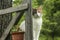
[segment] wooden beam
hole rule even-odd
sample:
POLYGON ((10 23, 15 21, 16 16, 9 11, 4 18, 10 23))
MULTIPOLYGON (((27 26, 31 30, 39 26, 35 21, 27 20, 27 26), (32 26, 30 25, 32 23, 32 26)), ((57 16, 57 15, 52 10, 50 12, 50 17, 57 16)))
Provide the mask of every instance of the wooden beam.
MULTIPOLYGON (((19 21, 23 15, 23 13, 21 13, 17 19, 14 25, 17 25, 19 21)), ((19 13, 21 12, 17 12, 15 13, 19 13)))
MULTIPOLYGON (((5 40, 5 39, 9 33, 14 24, 18 17, 19 17, 20 13, 17 13, 17 15, 13 17, 10 23, 4 33, 3 33, 1 38, 0 39, 1 40, 5 40)), ((22 13, 24 13, 23 11, 22 13)))
POLYGON ((6 9, 0 10, 0 15, 8 13, 14 12, 26 9, 28 8, 28 4, 26 2, 25 4, 21 4, 20 6, 8 8, 6 9))
POLYGON ((26 30, 25 35, 25 40, 33 40, 33 32, 32 21, 32 5, 31 1, 33 0, 24 0, 29 4, 28 7, 28 11, 27 9, 26 14, 25 25, 26 25, 25 30, 26 30))

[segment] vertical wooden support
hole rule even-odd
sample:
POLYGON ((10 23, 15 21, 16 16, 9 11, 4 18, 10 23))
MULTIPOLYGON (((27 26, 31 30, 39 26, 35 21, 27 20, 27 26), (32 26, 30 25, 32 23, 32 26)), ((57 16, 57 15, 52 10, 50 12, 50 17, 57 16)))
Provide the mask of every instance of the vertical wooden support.
POLYGON ((25 23, 25 31, 26 29, 25 36, 25 40, 33 40, 33 34, 32 27, 33 29, 32 24, 32 6, 31 1, 33 0, 25 0, 28 4, 28 8, 26 12, 26 16, 25 23))
MULTIPOLYGON (((5 21, 6 20, 5 24, 6 23, 5 25, 6 29, 9 24, 12 18, 12 14, 5 14, 5 19, 6 17, 5 21)), ((3 0, 4 6, 3 4, 4 9, 7 8, 12 7, 12 0, 3 0)), ((5 40, 11 40, 11 37, 10 32, 5 40)), ((3 21, 4 21, 4 20, 3 19, 3 21)))
MULTIPOLYGON (((4 15, 0 15, 0 38, 7 27, 9 23, 12 18, 12 14, 6 14, 4 15)), ((4 9, 8 8, 12 6, 12 0, 0 0, 0 9, 4 9)), ((9 38, 7 39, 9 40, 9 38)))
MULTIPOLYGON (((0 38, 2 34, 2 21, 1 23, 2 19, 2 15, 0 15, 0 38)), ((2 2, 1 4, 2 0, 0 0, 0 11, 2 8, 2 2)))

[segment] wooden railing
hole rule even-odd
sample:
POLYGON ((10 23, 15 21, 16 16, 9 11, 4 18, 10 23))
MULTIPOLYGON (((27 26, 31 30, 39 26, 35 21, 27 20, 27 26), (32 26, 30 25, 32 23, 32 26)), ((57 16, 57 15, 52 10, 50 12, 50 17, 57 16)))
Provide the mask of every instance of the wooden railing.
POLYGON ((32 19, 31 15, 32 13, 31 0, 24 0, 24 2, 20 5, 16 7, 7 8, 7 9, 0 10, 0 15, 11 13, 16 12, 16 16, 13 17, 10 23, 6 29, 3 33, 0 39, 1 40, 5 40, 10 31, 15 23, 17 22, 18 24, 17 19, 19 18, 20 19, 24 12, 25 13, 26 13, 25 21, 26 25, 26 29, 25 36, 26 37, 25 40, 33 40, 32 27, 32 19))

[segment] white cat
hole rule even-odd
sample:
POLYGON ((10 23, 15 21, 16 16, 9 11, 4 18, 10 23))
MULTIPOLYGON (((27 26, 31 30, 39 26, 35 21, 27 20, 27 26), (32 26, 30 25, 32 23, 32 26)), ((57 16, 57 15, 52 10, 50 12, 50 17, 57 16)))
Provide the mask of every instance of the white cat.
MULTIPOLYGON (((40 7, 37 9, 33 9, 32 22, 33 20, 33 40, 38 40, 40 32, 42 25, 42 8, 40 7)), ((24 20, 19 27, 20 27, 21 30, 25 32, 25 20, 24 20)))

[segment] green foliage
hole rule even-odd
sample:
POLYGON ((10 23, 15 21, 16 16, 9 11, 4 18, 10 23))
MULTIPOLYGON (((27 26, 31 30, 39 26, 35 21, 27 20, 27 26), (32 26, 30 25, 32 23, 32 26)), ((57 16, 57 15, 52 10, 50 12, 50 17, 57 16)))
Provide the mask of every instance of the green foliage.
POLYGON ((32 3, 33 8, 37 8, 38 7, 38 3, 37 0, 33 0, 32 3))
POLYGON ((13 6, 16 6, 21 4, 22 0, 14 0, 13 2, 13 6))
POLYGON ((43 20, 44 18, 43 23, 43 27, 46 29, 51 30, 51 37, 53 33, 54 36, 59 36, 60 34, 59 30, 60 32, 60 20, 59 22, 60 18, 60 7, 59 9, 60 5, 60 0, 46 0, 43 5, 43 6, 45 13, 44 11, 44 15, 43 20), (58 33, 58 34, 57 35, 57 33, 58 33))
POLYGON ((32 0, 32 6, 33 8, 37 8, 39 6, 43 4, 44 0, 32 0))

